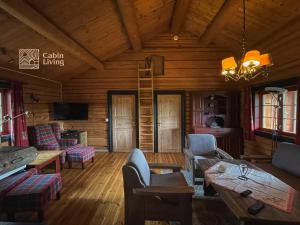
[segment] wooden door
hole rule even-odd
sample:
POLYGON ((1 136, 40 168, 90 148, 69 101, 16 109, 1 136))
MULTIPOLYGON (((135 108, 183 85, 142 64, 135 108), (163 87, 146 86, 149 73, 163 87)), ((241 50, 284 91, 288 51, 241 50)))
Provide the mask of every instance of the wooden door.
POLYGON ((182 132, 181 125, 182 127, 181 120, 181 95, 166 95, 162 94, 157 96, 157 111, 158 133, 158 152, 181 152, 182 147, 182 143, 181 132, 182 132))
POLYGON ((135 121, 136 117, 135 112, 135 95, 112 95, 112 114, 113 136, 113 151, 126 152, 130 151, 136 147, 136 126, 135 121))

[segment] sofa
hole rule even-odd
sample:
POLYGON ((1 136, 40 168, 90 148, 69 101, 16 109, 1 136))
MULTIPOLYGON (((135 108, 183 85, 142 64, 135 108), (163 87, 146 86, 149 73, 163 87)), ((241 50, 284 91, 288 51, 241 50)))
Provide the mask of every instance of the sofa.
POLYGON ((254 155, 245 155, 241 156, 241 159, 251 161, 259 167, 267 172, 272 174, 280 179, 300 192, 300 145, 284 142, 280 142, 282 143, 278 143, 277 147, 273 155, 274 156, 254 155), (265 163, 268 162, 270 163, 265 163))

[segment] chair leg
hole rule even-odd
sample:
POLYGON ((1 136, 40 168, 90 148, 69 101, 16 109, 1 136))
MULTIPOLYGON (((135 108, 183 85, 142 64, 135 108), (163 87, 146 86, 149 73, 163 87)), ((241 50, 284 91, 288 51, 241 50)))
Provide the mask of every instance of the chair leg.
POLYGON ((44 219, 44 214, 43 210, 39 210, 38 213, 38 218, 39 222, 42 222, 44 219))
POLYGON ((15 221, 15 217, 14 212, 7 212, 7 215, 8 221, 13 222, 15 221))
POLYGON ((57 192, 56 195, 56 200, 60 200, 61 196, 60 192, 57 192))
POLYGON ((92 157, 92 163, 94 163, 94 157, 92 157))
POLYGON ((68 162, 69 168, 72 168, 72 161, 69 160, 68 162))
POLYGON ((84 166, 84 162, 82 162, 82 171, 85 167, 84 166))

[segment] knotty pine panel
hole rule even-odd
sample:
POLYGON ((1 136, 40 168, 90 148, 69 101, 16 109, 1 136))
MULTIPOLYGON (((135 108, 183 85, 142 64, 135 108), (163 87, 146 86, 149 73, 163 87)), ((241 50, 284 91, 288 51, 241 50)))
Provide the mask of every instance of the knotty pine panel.
POLYGON ((35 78, 32 78, 18 73, 12 72, 8 72, 4 70, 0 69, 0 79, 8 80, 12 80, 19 81, 23 83, 23 96, 25 109, 33 113, 26 121, 28 126, 39 124, 47 123, 51 121, 49 114, 50 110, 50 105, 51 103, 60 101, 60 86, 59 84, 35 78), (31 100, 30 95, 33 94, 39 98, 39 102, 35 103, 31 100))
POLYGON ((224 56, 232 54, 223 49, 215 48, 202 48, 198 43, 197 37, 189 36, 183 37, 187 44, 186 45, 182 39, 179 45, 175 43, 171 40, 170 35, 161 35, 147 43, 143 46, 156 46, 146 48, 141 51, 136 53, 130 50, 110 60, 105 63, 106 70, 102 72, 98 72, 94 70, 90 70, 78 76, 73 77, 69 82, 63 84, 63 98, 65 102, 85 102, 90 104, 89 117, 88 121, 64 121, 64 129, 78 129, 87 130, 88 134, 88 143, 98 148, 106 149, 108 144, 108 135, 107 137, 108 124, 104 121, 107 116, 107 90, 136 90, 138 85, 137 80, 137 66, 139 62, 143 62, 144 58, 150 55, 163 55, 165 58, 165 75, 154 77, 154 90, 186 90, 185 100, 186 116, 186 133, 190 132, 190 91, 205 90, 223 90, 237 88, 234 84, 225 82, 220 75, 220 61, 224 56))

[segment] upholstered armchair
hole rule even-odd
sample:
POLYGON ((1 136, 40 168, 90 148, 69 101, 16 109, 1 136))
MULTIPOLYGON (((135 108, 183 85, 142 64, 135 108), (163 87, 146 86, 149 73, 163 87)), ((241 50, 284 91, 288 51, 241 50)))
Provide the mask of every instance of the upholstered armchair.
POLYGON ((228 159, 230 160, 234 159, 229 154, 222 150, 217 147, 217 142, 215 136, 214 136, 210 134, 188 134, 186 139, 186 146, 184 150, 185 158, 185 166, 188 171, 191 172, 192 176, 193 184, 195 184, 196 178, 197 177, 202 177, 201 171, 199 167, 198 161, 199 159, 212 158, 228 159))
MULTIPOLYGON (((124 188, 125 206, 125 225, 144 225, 145 220, 181 221, 181 225, 192 225, 192 200, 193 188, 188 186, 183 175, 179 172, 175 172, 167 174, 153 174, 150 169, 154 167, 155 169, 160 168, 159 164, 148 164, 142 151, 138 149, 134 149, 129 156, 127 162, 122 168, 124 188)), ((161 167, 165 169, 173 169, 173 171, 180 171, 180 166, 161 164, 161 167)))
MULTIPOLYGON (((56 124, 48 124, 38 125, 31 127, 28 129, 30 144, 34 146, 39 150, 63 150, 68 151, 69 146, 70 147, 75 148, 73 147, 77 145, 77 139, 62 139, 60 134, 59 125, 55 123, 56 124)), ((60 160, 62 164, 64 164, 66 160, 66 152, 65 152, 60 156, 60 160)))

